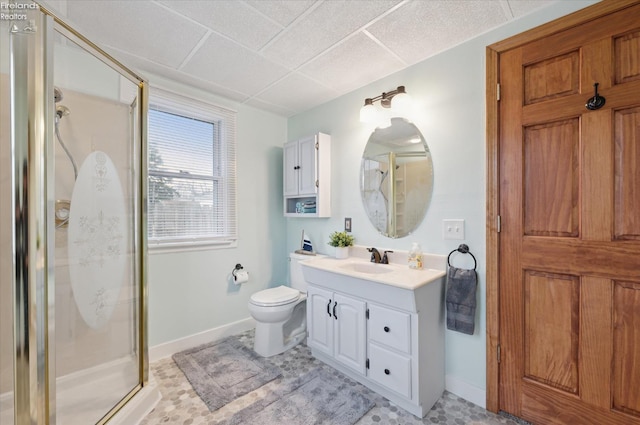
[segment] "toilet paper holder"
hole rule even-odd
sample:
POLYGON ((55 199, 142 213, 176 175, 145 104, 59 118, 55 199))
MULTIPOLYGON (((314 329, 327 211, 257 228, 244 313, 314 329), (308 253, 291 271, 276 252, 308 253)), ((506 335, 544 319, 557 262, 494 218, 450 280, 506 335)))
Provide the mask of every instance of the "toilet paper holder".
POLYGON ((239 263, 237 264, 236 264, 232 272, 232 274, 235 282, 237 279, 237 273, 245 268, 239 263))

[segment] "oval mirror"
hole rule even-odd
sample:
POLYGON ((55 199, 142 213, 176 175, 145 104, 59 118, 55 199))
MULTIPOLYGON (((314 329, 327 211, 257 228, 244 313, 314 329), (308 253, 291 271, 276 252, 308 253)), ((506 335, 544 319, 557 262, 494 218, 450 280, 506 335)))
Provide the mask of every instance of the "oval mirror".
POLYGON ((369 138, 362 157, 361 166, 361 196, 364 208, 372 224, 381 234, 393 238, 404 237, 416 229, 423 219, 431 199, 433 184, 433 167, 431 155, 424 137, 414 124, 403 118, 392 118, 390 127, 376 128, 369 138))

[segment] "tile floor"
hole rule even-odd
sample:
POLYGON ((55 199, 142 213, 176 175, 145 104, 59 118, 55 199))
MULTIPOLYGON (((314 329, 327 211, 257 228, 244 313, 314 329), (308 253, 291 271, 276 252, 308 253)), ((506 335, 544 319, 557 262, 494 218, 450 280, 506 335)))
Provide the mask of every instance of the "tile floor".
MULTIPOLYGON (((286 352, 269 359, 282 370, 283 378, 295 377, 316 367, 324 367, 332 370, 336 377, 348 382, 354 387, 367 394, 375 401, 376 406, 361 418, 357 425, 406 425, 433 424, 456 425, 517 425, 521 423, 508 418, 494 414, 446 391, 427 416, 421 420, 356 382, 320 362, 312 357, 309 349, 303 343, 286 352)), ((227 418, 250 403, 254 399, 263 395, 266 389, 279 383, 280 379, 275 380, 264 386, 234 401, 214 412, 210 412, 191 386, 184 375, 170 357, 151 364, 151 371, 163 397, 153 411, 142 421, 141 425, 165 424, 178 425, 205 425, 215 424, 222 419, 227 418)), ((238 335, 238 338, 250 348, 253 343, 253 330, 238 335)))

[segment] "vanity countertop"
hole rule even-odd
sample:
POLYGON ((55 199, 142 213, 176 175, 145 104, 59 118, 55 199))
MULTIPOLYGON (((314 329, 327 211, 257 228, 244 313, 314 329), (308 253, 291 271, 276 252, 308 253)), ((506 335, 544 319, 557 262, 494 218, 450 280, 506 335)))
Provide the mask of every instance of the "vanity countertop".
POLYGON ((302 261, 301 265, 337 274, 384 284, 408 290, 415 290, 446 275, 445 270, 426 268, 418 270, 409 268, 407 265, 393 264, 376 264, 361 258, 355 257, 350 257, 346 259, 338 259, 331 257, 320 257, 302 261))

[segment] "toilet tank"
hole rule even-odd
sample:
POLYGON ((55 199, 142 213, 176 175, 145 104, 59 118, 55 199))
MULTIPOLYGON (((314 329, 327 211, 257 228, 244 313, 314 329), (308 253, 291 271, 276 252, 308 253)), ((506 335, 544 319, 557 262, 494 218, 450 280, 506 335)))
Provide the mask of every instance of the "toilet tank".
POLYGON ((300 261, 311 259, 317 257, 302 254, 290 253, 289 258, 290 261, 289 266, 289 272, 290 286, 302 292, 307 292, 307 284, 303 277, 302 268, 300 261))

